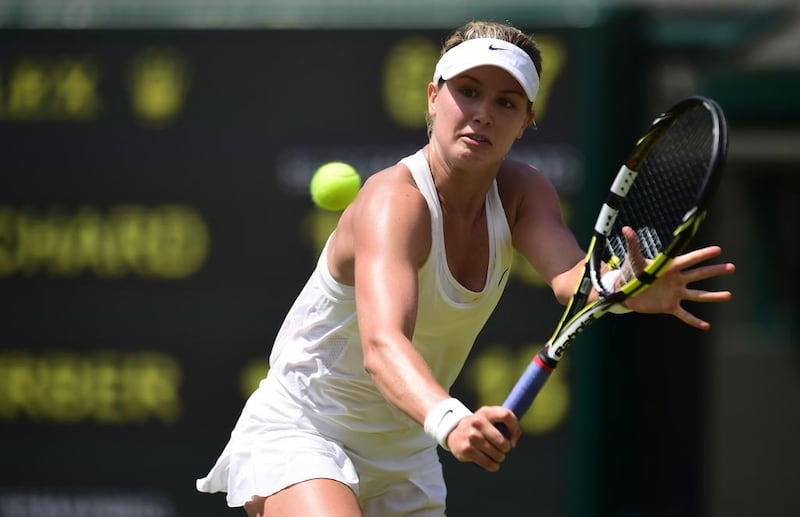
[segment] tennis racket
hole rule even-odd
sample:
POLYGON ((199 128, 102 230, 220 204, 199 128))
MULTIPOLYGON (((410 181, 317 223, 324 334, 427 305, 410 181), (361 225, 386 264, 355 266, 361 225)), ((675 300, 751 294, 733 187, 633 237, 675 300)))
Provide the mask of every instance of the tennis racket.
POLYGON ((594 321, 619 307, 622 302, 644 291, 663 273, 674 257, 681 253, 696 233, 705 216, 721 175, 727 151, 727 127, 723 112, 716 102, 708 98, 695 96, 684 99, 654 120, 645 135, 641 137, 614 180, 596 221, 586 256, 584 272, 566 309, 552 336, 522 374, 503 404, 521 418, 531 405, 542 387, 576 337, 594 321), (588 303, 593 288, 601 295, 595 301, 588 303))

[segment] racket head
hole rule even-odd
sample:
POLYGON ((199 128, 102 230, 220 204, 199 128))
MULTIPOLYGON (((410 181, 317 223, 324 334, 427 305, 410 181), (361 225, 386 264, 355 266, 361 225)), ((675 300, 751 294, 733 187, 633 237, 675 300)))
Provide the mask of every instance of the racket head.
POLYGON ((726 158, 728 145, 727 125, 723 110, 714 100, 699 95, 682 100, 656 118, 646 133, 639 140, 620 171, 606 202, 606 208, 598 219, 595 229, 596 244, 590 255, 591 278, 595 288, 611 302, 617 303, 643 290, 661 274, 672 259, 683 251, 696 233, 706 214, 719 183, 726 158), (621 280, 614 286, 604 285, 600 280, 603 262, 619 270, 621 280), (625 226, 634 230, 636 238, 625 237, 625 226))

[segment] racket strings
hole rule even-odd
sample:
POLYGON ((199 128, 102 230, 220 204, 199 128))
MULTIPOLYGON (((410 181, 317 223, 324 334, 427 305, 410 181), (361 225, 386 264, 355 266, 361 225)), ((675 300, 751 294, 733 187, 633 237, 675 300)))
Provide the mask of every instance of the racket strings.
POLYGON ((639 164, 637 178, 621 206, 615 223, 607 240, 607 252, 618 264, 624 284, 640 274, 647 262, 665 250, 673 240, 673 233, 683 222, 688 211, 696 207, 713 164, 716 143, 713 116, 703 105, 696 105, 687 111, 677 114, 669 127, 651 147, 639 164), (627 225, 636 232, 638 249, 630 250, 622 230, 627 225))

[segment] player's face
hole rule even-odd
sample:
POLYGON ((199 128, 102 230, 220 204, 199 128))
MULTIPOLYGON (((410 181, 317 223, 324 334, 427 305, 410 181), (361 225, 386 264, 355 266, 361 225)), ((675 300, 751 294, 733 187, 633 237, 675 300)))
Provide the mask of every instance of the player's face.
POLYGON ((507 154, 515 140, 521 136, 526 126, 531 122, 533 115, 528 109, 528 99, 518 82, 504 70, 491 66, 482 66, 467 71, 445 82, 442 87, 429 89, 429 109, 434 120, 433 136, 444 149, 457 157, 499 161, 507 154))

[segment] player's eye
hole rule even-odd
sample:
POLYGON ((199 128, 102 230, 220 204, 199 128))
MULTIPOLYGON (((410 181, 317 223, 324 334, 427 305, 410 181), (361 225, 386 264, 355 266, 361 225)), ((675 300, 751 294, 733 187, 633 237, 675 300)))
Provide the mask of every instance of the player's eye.
POLYGON ((508 109, 514 109, 517 107, 517 103, 515 103, 512 99, 508 98, 502 98, 498 99, 498 105, 508 109))

